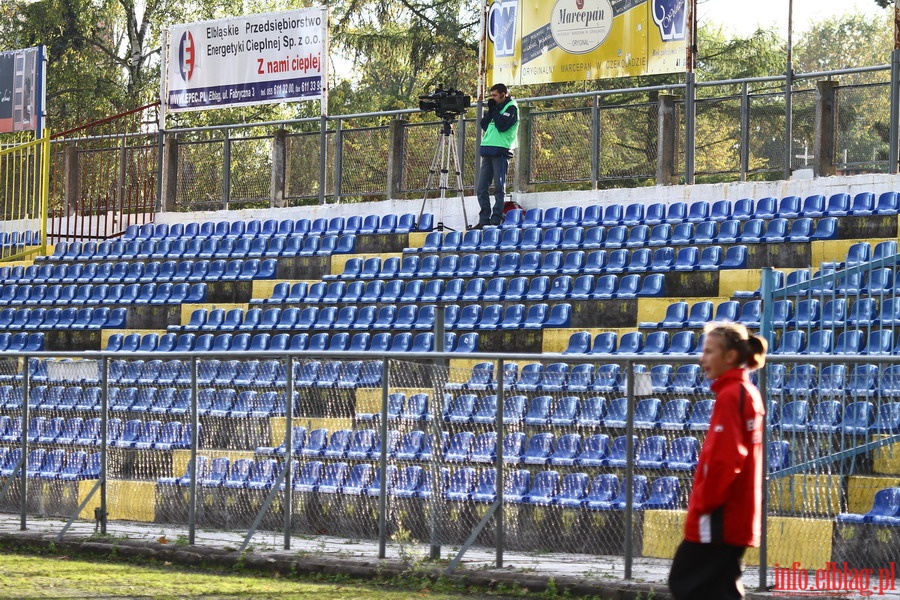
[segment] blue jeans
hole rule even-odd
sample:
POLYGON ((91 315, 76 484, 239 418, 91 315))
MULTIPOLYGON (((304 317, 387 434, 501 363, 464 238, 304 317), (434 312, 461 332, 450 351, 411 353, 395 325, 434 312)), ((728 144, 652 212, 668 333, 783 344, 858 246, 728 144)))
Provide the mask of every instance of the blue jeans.
POLYGON ((493 224, 498 225, 502 222, 505 197, 505 183, 510 159, 506 156, 490 156, 481 158, 481 167, 478 180, 477 197, 480 206, 479 225, 493 224), (492 207, 489 189, 492 182, 494 186, 494 202, 492 207))

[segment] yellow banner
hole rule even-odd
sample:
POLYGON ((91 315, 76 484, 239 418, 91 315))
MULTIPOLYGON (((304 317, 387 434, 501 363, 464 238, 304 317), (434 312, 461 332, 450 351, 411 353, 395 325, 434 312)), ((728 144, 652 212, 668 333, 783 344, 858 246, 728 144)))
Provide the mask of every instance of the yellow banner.
POLYGON ((488 85, 501 81, 509 86, 682 72, 685 68, 685 22, 686 0, 489 0, 487 24, 487 58, 486 65, 488 85))

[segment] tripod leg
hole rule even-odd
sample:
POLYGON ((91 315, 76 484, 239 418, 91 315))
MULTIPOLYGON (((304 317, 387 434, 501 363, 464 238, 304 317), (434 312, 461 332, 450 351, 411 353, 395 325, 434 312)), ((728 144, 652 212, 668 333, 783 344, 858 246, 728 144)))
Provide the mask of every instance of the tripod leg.
MULTIPOLYGON (((429 169, 429 174, 427 178, 418 220, 417 222, 421 222, 422 217, 428 197, 428 192, 433 189, 434 176, 439 173, 443 160, 442 133, 439 132, 437 137, 435 153, 429 169)), ((437 230, 440 231, 443 227, 439 218, 437 230)))
POLYGON ((459 147, 456 134, 451 131, 450 140, 450 145, 454 171, 456 180, 456 184, 462 209, 465 227, 468 228, 468 221, 465 203, 465 197, 460 165, 461 161, 459 154, 459 147))

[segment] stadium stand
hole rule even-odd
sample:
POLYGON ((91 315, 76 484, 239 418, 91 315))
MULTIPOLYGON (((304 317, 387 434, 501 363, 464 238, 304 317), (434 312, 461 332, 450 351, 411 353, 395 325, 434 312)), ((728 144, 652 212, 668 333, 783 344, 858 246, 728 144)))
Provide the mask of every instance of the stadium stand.
MULTIPOLYGON (((202 524, 236 526, 255 517, 250 499, 271 489, 288 465, 299 508, 298 531, 372 534, 358 522, 383 482, 393 502, 405 503, 401 527, 427 540, 423 505, 437 490, 452 506, 476 506, 497 498, 499 481, 491 465, 501 452, 509 469, 501 487, 519 525, 508 532, 511 548, 619 553, 616 536, 579 537, 600 514, 615 523, 625 506, 625 468, 631 448, 635 467, 634 508, 641 512, 644 555, 666 556, 671 528, 650 526, 662 511, 683 512, 713 404, 709 386, 696 365, 659 362, 698 354, 706 321, 729 318, 759 329, 765 316, 758 267, 779 266, 777 285, 795 290, 773 304, 774 354, 807 354, 808 362, 768 367, 769 476, 778 488, 770 519, 791 518, 835 483, 794 469, 815 457, 812 446, 883 438, 900 432, 899 378, 876 358, 898 352, 897 199, 891 193, 686 202, 533 208, 509 212, 500 227, 462 232, 431 231, 430 216, 403 215, 132 225, 119 240, 63 243, 33 264, 0 267, 0 350, 106 350, 117 353, 108 368, 110 418, 104 433, 100 419, 102 374, 93 361, 29 360, 29 419, 23 424, 23 373, 17 364, 0 373, 0 477, 10 477, 23 467, 27 476, 73 485, 100 476, 98 447, 104 434, 117 458, 116 477, 136 495, 136 519, 179 524, 187 517, 182 493, 193 477, 187 460, 196 434, 202 524), (385 447, 390 469, 378 471, 382 353, 435 349, 434 324, 441 313, 447 330, 442 346, 455 354, 442 398, 418 362, 390 384, 385 447), (650 383, 634 408, 634 438, 627 437, 627 376, 618 357, 644 355, 649 362, 634 369, 650 383), (366 360, 300 360, 290 374, 296 393, 287 399, 288 379, 280 354, 287 350, 349 350, 368 353, 366 360), (475 351, 501 353, 511 348, 525 352, 564 353, 571 362, 496 365, 464 356, 475 351), (190 430, 191 363, 168 352, 197 352, 199 429, 190 430), (559 511, 560 532, 535 540, 541 511, 559 511), (289 405, 303 423, 292 428, 293 455, 288 457, 284 412, 289 405), (871 364, 825 365, 828 355, 872 356, 871 364), (226 359, 231 351, 256 351, 253 358, 226 359), (26 431, 32 450, 22 461, 20 444, 26 431), (494 427, 500 411, 507 429, 502 438, 494 427), (153 352, 154 359, 129 359, 133 351, 153 352), (505 392, 501 410, 497 387, 501 379, 505 392), (814 272, 813 255, 827 263, 814 272)), ((828 559, 851 555, 849 528, 861 539, 876 539, 867 527, 898 525, 897 488, 883 483, 900 472, 895 461, 879 459, 828 476, 853 492, 846 506, 826 498, 804 527, 828 526, 828 559)), ((49 507, 56 515, 75 510, 71 500, 49 507)), ((477 512, 460 508, 460 533, 477 512)))

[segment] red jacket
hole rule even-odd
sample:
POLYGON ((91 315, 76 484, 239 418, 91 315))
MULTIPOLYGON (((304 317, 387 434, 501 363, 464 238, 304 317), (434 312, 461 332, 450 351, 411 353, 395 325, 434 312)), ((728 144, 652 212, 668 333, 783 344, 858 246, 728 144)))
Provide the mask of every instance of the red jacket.
POLYGON ((735 546, 758 546, 760 542, 760 522, 763 478, 762 461, 762 430, 765 408, 758 389, 750 383, 748 370, 738 368, 722 374, 712 385, 716 398, 708 433, 700 454, 688 507, 685 529, 685 540, 701 543, 722 543, 735 546))

